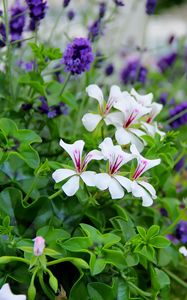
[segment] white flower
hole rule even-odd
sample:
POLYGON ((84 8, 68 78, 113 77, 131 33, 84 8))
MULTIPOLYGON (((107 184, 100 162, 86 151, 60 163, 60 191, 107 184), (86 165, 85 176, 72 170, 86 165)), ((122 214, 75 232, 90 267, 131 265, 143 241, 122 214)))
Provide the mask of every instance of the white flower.
POLYGON ((184 246, 183 246, 179 248, 179 252, 185 256, 186 258, 187 256, 187 248, 184 246))
POLYGON ((88 96, 97 100, 99 104, 99 112, 98 114, 88 113, 83 116, 82 121, 84 126, 88 131, 92 132, 97 126, 102 119, 103 119, 107 125, 107 122, 108 116, 110 115, 109 113, 115 102, 119 100, 121 97, 122 93, 119 87, 115 85, 111 86, 109 98, 107 102, 104 101, 104 99, 102 91, 96 84, 89 85, 86 89, 87 94, 88 92, 88 96))
POLYGON ((14 295, 11 290, 9 284, 5 283, 7 284, 4 284, 0 290, 0 300, 26 300, 26 296, 24 295, 14 295))
POLYGON ((67 169, 59 169, 55 171, 52 175, 52 176, 56 183, 60 182, 67 178, 71 177, 62 187, 62 189, 65 193, 68 196, 72 196, 78 191, 80 183, 80 178, 83 180, 86 185, 91 186, 95 186, 95 181, 94 177, 96 173, 92 171, 85 171, 88 164, 91 160, 99 160, 103 158, 101 152, 97 150, 93 150, 88 153, 85 157, 86 158, 82 159, 82 154, 85 142, 83 140, 79 140, 72 144, 68 144, 60 140, 60 146, 69 154, 73 161, 75 168, 75 170, 67 169))
POLYGON ((109 189, 110 194, 113 200, 114 199, 119 199, 123 197, 124 195, 124 187, 129 193, 131 189, 131 181, 127 178, 118 174, 120 167, 135 157, 131 154, 125 153, 121 148, 119 145, 114 146, 112 141, 111 138, 105 138, 103 142, 98 146, 101 150, 105 160, 109 161, 108 173, 101 173, 96 175, 95 178, 95 184, 100 190, 104 190, 109 189))
POLYGON ((37 236, 34 240, 33 238, 34 243, 34 247, 33 251, 35 256, 41 256, 43 254, 45 247, 45 239, 41 236, 37 236))
POLYGON ((145 115, 149 113, 151 109, 145 107, 140 104, 127 92, 122 92, 123 98, 114 104, 115 108, 121 111, 121 113, 114 113, 109 116, 108 117, 108 124, 113 124, 117 129, 115 135, 116 141, 117 139, 118 144, 122 145, 131 144, 135 144, 137 148, 140 152, 144 149, 144 145, 143 141, 139 138, 143 135, 145 135, 144 131, 141 130, 135 127, 140 124, 140 118, 145 115))
POLYGON ((135 89, 132 89, 131 91, 131 95, 133 95, 138 103, 142 104, 145 107, 147 107, 151 109, 146 119, 146 122, 142 122, 142 128, 146 130, 147 134, 151 135, 153 138, 157 132, 162 138, 165 134, 165 133, 159 130, 156 122, 153 122, 158 114, 159 114, 163 107, 163 105, 158 103, 152 103, 153 98, 153 94, 151 93, 150 93, 146 95, 141 95, 136 92, 135 89))
POLYGON ((164 132, 160 130, 159 130, 157 122, 152 123, 154 124, 145 123, 147 122, 142 122, 142 129, 144 129, 147 133, 149 135, 152 137, 154 137, 156 133, 160 135, 161 137, 161 141, 165 135, 165 132, 164 132))
POLYGON ((152 185, 145 181, 141 180, 140 176, 145 172, 150 169, 158 165, 161 161, 160 159, 150 160, 144 158, 138 151, 135 145, 131 145, 130 149, 132 153, 137 160, 138 164, 136 169, 132 177, 131 186, 131 191, 134 197, 142 198, 143 202, 142 205, 145 206, 151 206, 153 202, 154 201, 152 200, 157 198, 155 189, 152 185))

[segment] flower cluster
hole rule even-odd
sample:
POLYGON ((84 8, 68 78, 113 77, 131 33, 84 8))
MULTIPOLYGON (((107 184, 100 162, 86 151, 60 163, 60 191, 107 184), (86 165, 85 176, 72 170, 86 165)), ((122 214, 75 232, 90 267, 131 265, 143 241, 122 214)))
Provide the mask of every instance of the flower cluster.
POLYGON ((30 30, 34 31, 37 27, 42 19, 45 17, 47 6, 47 0, 26 0, 27 6, 28 4, 30 19, 31 17, 30 26, 30 30))
POLYGON ((22 38, 22 34, 24 29, 26 19, 25 15, 26 7, 21 5, 19 0, 17 0, 11 8, 11 12, 10 25, 9 24, 10 28, 11 40, 14 41, 20 40, 22 38))
POLYGON ((77 74, 79 75, 84 72, 89 70, 92 62, 93 62, 94 58, 90 41, 88 39, 84 38, 75 38, 72 42, 68 44, 63 56, 62 62, 65 66, 65 70, 73 75, 77 74))
POLYGON ((111 138, 107 137, 99 146, 99 150, 92 150, 82 159, 84 144, 85 144, 83 140, 79 140, 72 144, 68 144, 61 140, 60 145, 70 156, 74 164, 74 169, 66 169, 62 168, 55 171, 52 176, 56 183, 58 183, 70 177, 66 183, 62 185, 62 189, 67 196, 73 196, 78 191, 81 179, 88 187, 96 187, 100 190, 103 191, 108 189, 112 199, 119 199, 124 197, 125 190, 129 193, 131 192, 135 198, 142 198, 143 201, 142 206, 148 206, 152 205, 154 199, 156 199, 156 192, 153 186, 146 181, 141 176, 148 170, 160 164, 160 159, 150 160, 143 157, 138 151, 135 145, 131 145, 130 149, 131 153, 124 152, 119 144, 114 146, 111 138), (91 160, 103 160, 107 161, 108 168, 107 172, 97 173, 94 171, 87 171, 87 166, 91 160), (122 175, 119 170, 124 165, 135 158, 137 162, 137 166, 130 179, 122 175))
POLYGON ((105 103, 102 91, 98 86, 93 84, 93 85, 88 86, 86 90, 88 94, 88 96, 97 100, 99 104, 99 114, 88 113, 83 116, 82 121, 84 126, 88 131, 93 132, 102 119, 106 125, 113 125, 116 129, 115 136, 117 141, 119 145, 135 144, 140 153, 143 149, 145 144, 141 137, 146 134, 154 137, 157 132, 161 137, 165 134, 158 129, 158 124, 154 121, 156 117, 160 112, 162 108, 162 105, 158 103, 152 102, 153 96, 151 93, 146 95, 139 95, 133 88, 130 94, 127 92, 122 92, 118 86, 112 86, 110 91, 109 100, 105 103), (114 112, 111 112, 112 107, 118 110, 114 112))

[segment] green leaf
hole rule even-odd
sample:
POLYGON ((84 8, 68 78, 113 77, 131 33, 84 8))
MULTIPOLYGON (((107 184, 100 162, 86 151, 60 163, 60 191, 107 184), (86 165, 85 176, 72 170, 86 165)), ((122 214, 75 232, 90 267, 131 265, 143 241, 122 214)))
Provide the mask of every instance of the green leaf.
POLYGON ((163 248, 168 247, 171 243, 168 239, 162 236, 156 236, 158 237, 154 237, 149 240, 149 244, 156 248, 163 248))
POLYGON ((70 239, 62 243, 61 242, 61 246, 67 250, 74 252, 81 252, 85 250, 90 248, 92 245, 92 243, 90 239, 86 237, 74 237, 70 239))
POLYGON ((143 240, 147 239, 146 238, 146 234, 147 235, 146 231, 143 227, 137 226, 137 230, 143 240))
POLYGON ((114 300, 116 299, 113 288, 103 283, 97 282, 92 282, 94 283, 89 283, 87 287, 88 288, 88 292, 90 297, 90 300, 114 300))
POLYGON ((148 229, 147 234, 147 240, 150 239, 150 238, 155 236, 159 234, 160 228, 158 225, 153 225, 148 229))
POLYGON ((90 259, 90 264, 89 262, 90 266, 91 274, 94 276, 101 273, 104 269, 106 265, 106 263, 105 259, 101 257, 97 257, 93 254, 91 254, 90 259))

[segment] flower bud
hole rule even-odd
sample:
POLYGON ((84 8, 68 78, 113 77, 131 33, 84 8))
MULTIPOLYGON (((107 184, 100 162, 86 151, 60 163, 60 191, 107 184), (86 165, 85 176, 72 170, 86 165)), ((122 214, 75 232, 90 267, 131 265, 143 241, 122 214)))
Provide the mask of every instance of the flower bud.
POLYGON ((34 244, 34 248, 33 252, 34 250, 34 255, 37 256, 41 256, 43 253, 45 246, 45 239, 41 236, 36 237, 34 240, 33 238, 34 244))

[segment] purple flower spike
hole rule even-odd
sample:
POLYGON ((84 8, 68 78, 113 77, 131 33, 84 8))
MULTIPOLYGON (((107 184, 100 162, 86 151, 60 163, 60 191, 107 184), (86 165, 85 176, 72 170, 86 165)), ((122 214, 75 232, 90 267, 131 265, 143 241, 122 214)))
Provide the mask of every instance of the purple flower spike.
POLYGON ((75 12, 73 10, 69 10, 67 13, 67 17, 70 21, 74 19, 75 15, 75 12))
POLYGON ((124 2, 121 0, 114 0, 114 2, 116 5, 117 6, 125 6, 124 2))
POLYGON ((10 28, 11 39, 12 41, 16 41, 22 39, 22 34, 24 29, 26 18, 25 14, 26 10, 26 7, 21 5, 19 0, 17 0, 13 6, 11 8, 10 28))
POLYGON ((30 30, 34 31, 37 27, 42 19, 44 19, 46 13, 47 5, 47 0, 26 0, 27 6, 28 4, 30 19, 30 27, 29 25, 30 30))
POLYGON ((161 104, 166 105, 168 97, 168 93, 167 92, 163 92, 160 96, 159 101, 161 104))
POLYGON ((141 65, 139 59, 135 59, 130 61, 129 61, 122 70, 121 73, 121 81, 125 84, 131 83, 132 84, 136 82, 141 82, 139 83, 145 84, 145 83, 147 79, 147 72, 148 74, 147 68, 141 65))
POLYGON ((88 36, 89 38, 92 42, 96 40, 99 35, 102 34, 101 25, 101 24, 100 20, 96 20, 89 28, 89 32, 88 36))
POLYGON ((175 52, 171 53, 170 54, 163 57, 159 60, 157 64, 159 68, 162 73, 166 71, 169 68, 175 63, 177 57, 177 53, 175 52))
POLYGON ((104 18, 106 11, 106 3, 105 2, 101 2, 100 4, 99 11, 99 19, 100 19, 104 18))
POLYGON ((178 225, 176 229, 176 236, 178 239, 179 240, 183 243, 187 243, 187 222, 182 220, 178 225))
POLYGON ((64 8, 68 7, 68 5, 69 5, 71 0, 64 0, 63 5, 64 8))
POLYGON ((107 67, 105 69, 105 75, 107 76, 111 76, 112 75, 114 71, 114 67, 113 64, 111 64, 107 65, 107 67))
MULTIPOLYGON (((187 124, 187 112, 186 112, 181 116, 180 116, 172 122, 171 121, 170 126, 175 129, 176 129, 183 125, 187 124)), ((174 117, 180 113, 181 113, 187 109, 187 101, 183 102, 179 104, 170 110, 170 117, 174 117)))
POLYGON ((77 74, 79 75, 84 72, 89 70, 92 62, 93 62, 94 58, 90 41, 88 39, 84 38, 75 38, 72 42, 68 44, 65 50, 62 62, 65 66, 65 72, 69 72, 73 75, 77 74))
POLYGON ((146 3, 146 12, 149 16, 150 15, 154 14, 157 2, 157 0, 147 0, 146 3))

